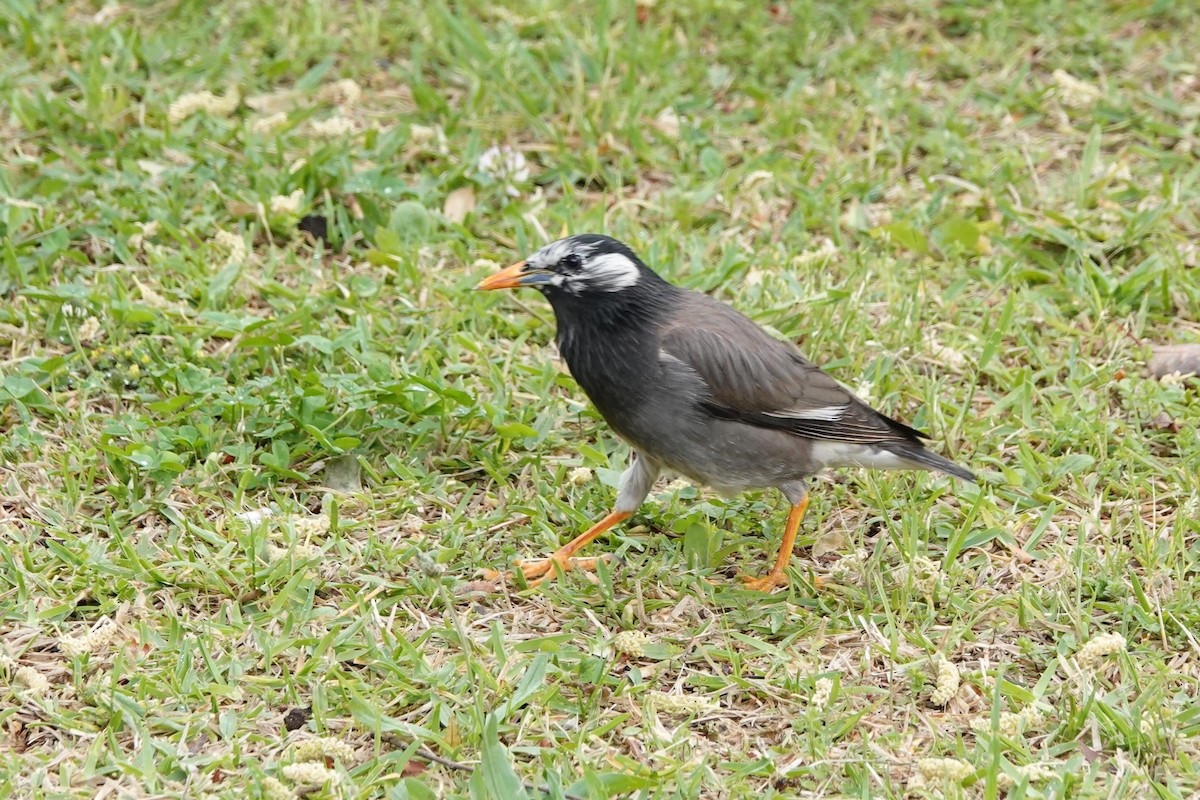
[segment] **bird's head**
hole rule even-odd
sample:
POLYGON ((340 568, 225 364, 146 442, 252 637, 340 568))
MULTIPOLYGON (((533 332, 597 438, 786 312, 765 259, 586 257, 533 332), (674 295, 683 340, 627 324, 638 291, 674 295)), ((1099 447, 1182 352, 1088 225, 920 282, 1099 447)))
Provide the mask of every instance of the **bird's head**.
POLYGON ((551 299, 563 296, 609 295, 628 290, 651 281, 657 281, 657 276, 645 266, 627 246, 607 236, 595 234, 579 234, 555 241, 516 263, 486 278, 476 288, 485 290, 529 286, 536 288, 551 299))

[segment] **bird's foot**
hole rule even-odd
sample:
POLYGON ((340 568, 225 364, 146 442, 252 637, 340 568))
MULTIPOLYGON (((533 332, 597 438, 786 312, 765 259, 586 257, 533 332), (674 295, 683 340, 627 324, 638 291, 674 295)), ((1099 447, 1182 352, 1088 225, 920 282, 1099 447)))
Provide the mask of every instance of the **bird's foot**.
MULTIPOLYGON (((520 570, 526 582, 531 586, 538 586, 557 577, 559 572, 565 573, 572 570, 595 571, 601 560, 608 564, 612 559, 611 553, 599 557, 579 558, 552 555, 543 559, 521 560, 514 562, 514 566, 520 570)), ((496 570, 486 570, 483 575, 483 580, 498 585, 511 582, 515 572, 502 573, 496 570)))
POLYGON ((785 573, 781 570, 777 571, 773 570, 758 578, 747 576, 743 578, 743 585, 749 590, 769 593, 776 588, 782 587, 787 585, 789 581, 785 573))
MULTIPOLYGON (((777 573, 773 571, 761 577, 744 576, 742 579, 744 587, 750 590, 770 593, 776 588, 788 585, 789 580, 783 572, 777 573)), ((826 583, 826 579, 820 576, 812 576, 812 584, 817 590, 822 589, 826 583)))

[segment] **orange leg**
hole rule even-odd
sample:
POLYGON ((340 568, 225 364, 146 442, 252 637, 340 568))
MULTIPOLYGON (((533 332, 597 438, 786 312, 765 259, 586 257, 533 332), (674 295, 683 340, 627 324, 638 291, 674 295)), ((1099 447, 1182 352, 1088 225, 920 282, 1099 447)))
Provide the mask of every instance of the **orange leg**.
MULTIPOLYGON (((574 554, 603 533, 631 516, 631 512, 618 512, 614 511, 581 534, 544 559, 516 561, 516 565, 522 572, 527 581, 536 586, 547 580, 553 579, 559 570, 566 572, 574 569, 595 570, 597 562, 608 557, 592 558, 574 558, 574 554)), ((484 580, 494 581, 508 576, 489 569, 484 575, 484 580)))
POLYGON ((786 585, 788 581, 785 570, 791 558, 797 534, 808 504, 808 498, 807 493, 797 504, 792 507, 785 527, 780 549, 773 567, 767 574, 759 578, 744 578, 746 588, 758 591, 770 592, 774 588, 786 585))

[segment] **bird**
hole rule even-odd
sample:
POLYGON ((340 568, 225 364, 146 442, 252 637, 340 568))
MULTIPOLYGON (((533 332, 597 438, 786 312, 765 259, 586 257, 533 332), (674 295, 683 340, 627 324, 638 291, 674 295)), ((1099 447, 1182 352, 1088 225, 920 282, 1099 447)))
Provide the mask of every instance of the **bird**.
MULTIPOLYGON (((625 244, 606 235, 585 233, 559 239, 479 282, 477 290, 531 287, 542 293, 556 315, 556 345, 570 372, 610 428, 631 446, 630 464, 620 477, 615 503, 605 517, 545 558, 515 562, 527 581, 535 585, 573 569, 594 569, 599 558, 576 558, 580 549, 629 517, 643 504, 660 473, 670 471, 728 497, 747 490, 777 488, 791 505, 778 554, 765 575, 745 578, 746 588, 767 593, 788 584, 786 571, 809 499, 806 479, 829 468, 929 469, 977 483, 974 473, 925 447, 929 436, 870 407, 789 343, 773 337, 741 312, 711 296, 671 284, 648 266, 625 244)), ((494 581, 514 576, 490 569, 483 578, 494 581)))

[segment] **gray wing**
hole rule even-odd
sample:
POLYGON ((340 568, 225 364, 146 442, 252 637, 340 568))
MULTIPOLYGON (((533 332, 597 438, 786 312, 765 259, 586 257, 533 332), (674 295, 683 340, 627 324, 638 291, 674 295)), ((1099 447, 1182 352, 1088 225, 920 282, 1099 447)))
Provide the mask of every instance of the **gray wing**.
POLYGON ((701 399, 701 406, 714 416, 786 431, 806 438, 861 443, 913 441, 926 435, 871 409, 792 347, 769 336, 753 322, 731 308, 706 297, 696 298, 682 309, 674 322, 660 331, 660 357, 665 361, 678 361, 697 374, 707 387, 708 396, 701 399))

